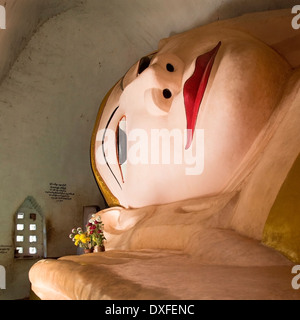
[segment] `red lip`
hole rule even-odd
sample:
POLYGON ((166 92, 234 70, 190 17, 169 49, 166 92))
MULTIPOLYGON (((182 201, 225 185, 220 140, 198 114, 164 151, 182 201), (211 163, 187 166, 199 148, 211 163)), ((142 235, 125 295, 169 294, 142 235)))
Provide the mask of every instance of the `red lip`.
POLYGON ((185 106, 187 122, 187 143, 185 149, 187 150, 191 145, 193 138, 196 122, 198 115, 199 110, 207 85, 211 72, 215 59, 221 45, 220 41, 217 46, 211 51, 199 56, 196 61, 195 70, 193 74, 186 82, 183 90, 185 106))

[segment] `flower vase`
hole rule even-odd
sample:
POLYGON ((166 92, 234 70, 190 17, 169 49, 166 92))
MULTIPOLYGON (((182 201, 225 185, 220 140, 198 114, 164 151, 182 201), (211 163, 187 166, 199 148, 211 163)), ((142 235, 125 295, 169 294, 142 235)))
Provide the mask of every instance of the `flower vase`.
POLYGON ((94 247, 94 251, 92 251, 96 253, 99 252, 104 252, 105 250, 105 246, 103 245, 98 246, 100 245, 98 245, 94 247))
POLYGON ((84 249, 84 253, 87 254, 88 253, 92 253, 93 251, 93 249, 84 249))

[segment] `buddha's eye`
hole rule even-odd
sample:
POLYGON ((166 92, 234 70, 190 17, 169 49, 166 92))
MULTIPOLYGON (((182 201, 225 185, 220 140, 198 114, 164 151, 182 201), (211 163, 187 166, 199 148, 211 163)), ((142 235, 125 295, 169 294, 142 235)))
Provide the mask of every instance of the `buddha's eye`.
POLYGON ((151 60, 149 56, 145 56, 147 57, 144 57, 140 60, 138 70, 138 75, 140 74, 148 68, 150 64, 151 60))
POLYGON ((119 122, 117 129, 116 136, 117 153, 118 161, 120 167, 123 183, 125 176, 126 172, 127 160, 127 144, 126 123, 126 117, 124 116, 119 122))

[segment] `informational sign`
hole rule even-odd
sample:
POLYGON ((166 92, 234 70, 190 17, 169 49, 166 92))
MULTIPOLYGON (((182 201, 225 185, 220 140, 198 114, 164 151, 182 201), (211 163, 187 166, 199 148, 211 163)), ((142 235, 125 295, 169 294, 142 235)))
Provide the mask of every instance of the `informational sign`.
POLYGON ((73 199, 74 193, 68 192, 67 188, 67 184, 51 183, 49 183, 49 190, 45 191, 46 195, 47 193, 51 199, 56 201, 57 202, 61 202, 71 200, 73 199))

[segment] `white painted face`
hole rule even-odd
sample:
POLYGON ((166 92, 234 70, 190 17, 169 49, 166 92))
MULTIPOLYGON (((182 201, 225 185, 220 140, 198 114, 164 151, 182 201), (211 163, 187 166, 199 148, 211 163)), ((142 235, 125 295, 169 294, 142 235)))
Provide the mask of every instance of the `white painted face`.
POLYGON ((268 120, 277 103, 290 68, 284 60, 267 46, 244 33, 211 25, 193 30, 162 41, 158 52, 137 62, 114 87, 107 101, 100 119, 95 147, 95 158, 97 170, 113 195, 118 199, 120 204, 126 207, 139 207, 157 204, 163 204, 222 192, 234 175, 256 137, 268 120))

